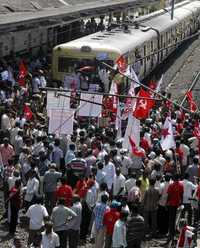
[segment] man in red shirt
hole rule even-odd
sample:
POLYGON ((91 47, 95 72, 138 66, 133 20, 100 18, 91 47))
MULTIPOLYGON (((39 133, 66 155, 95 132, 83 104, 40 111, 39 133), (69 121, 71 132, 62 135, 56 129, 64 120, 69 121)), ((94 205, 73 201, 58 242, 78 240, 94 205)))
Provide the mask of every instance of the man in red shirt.
POLYGON ((21 203, 22 203, 20 188, 21 188, 21 182, 20 180, 16 180, 15 182, 15 186, 11 188, 8 200, 10 201, 10 208, 11 216, 9 226, 9 233, 12 235, 14 235, 16 230, 16 228, 18 221, 18 214, 21 207, 21 203))
POLYGON ((72 190, 71 186, 67 185, 67 181, 65 177, 61 178, 61 186, 58 187, 56 191, 56 197, 57 199, 62 198, 66 199, 65 200, 65 204, 67 207, 71 207, 73 192, 72 194, 72 190))
POLYGON ((171 185, 170 183, 167 193, 168 195, 167 204, 169 208, 169 241, 174 239, 175 232, 176 215, 178 207, 182 204, 183 196, 183 191, 184 191, 182 182, 179 181, 179 175, 177 174, 175 175, 174 176, 174 181, 171 185))
POLYGON ((114 200, 111 205, 110 208, 110 210, 105 213, 104 216, 103 223, 106 228, 106 233, 105 248, 111 248, 112 242, 112 238, 115 222, 120 218, 120 214, 118 210, 120 203, 114 200))

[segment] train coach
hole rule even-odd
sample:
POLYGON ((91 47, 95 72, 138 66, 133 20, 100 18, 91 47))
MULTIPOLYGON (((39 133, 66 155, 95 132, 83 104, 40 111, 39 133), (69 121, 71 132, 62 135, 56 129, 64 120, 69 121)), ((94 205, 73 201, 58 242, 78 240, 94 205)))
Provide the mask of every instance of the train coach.
MULTIPOLYGON (((53 79, 64 82, 66 76, 74 74, 75 69, 96 65, 95 61, 100 60, 105 62, 111 65, 115 65, 117 59, 122 56, 126 60, 127 64, 132 65, 135 71, 141 79, 148 75, 156 66, 165 60, 167 56, 175 50, 178 46, 179 42, 189 37, 193 34, 198 31, 200 24, 200 1, 185 1, 175 5, 173 21, 170 14, 171 12, 162 10, 153 13, 153 14, 139 18, 135 21, 124 25, 120 25, 115 28, 100 32, 95 33, 70 42, 58 45, 53 50, 53 58, 52 65, 53 79)), ((94 74, 98 72, 98 70, 94 70, 94 74)))

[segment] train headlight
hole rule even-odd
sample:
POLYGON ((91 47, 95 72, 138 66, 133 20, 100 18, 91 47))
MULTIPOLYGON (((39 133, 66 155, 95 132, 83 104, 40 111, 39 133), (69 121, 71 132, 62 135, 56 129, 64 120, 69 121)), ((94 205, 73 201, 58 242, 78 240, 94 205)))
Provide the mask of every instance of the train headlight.
POLYGON ((91 52, 92 51, 91 47, 87 46, 82 46, 81 49, 82 52, 91 52))

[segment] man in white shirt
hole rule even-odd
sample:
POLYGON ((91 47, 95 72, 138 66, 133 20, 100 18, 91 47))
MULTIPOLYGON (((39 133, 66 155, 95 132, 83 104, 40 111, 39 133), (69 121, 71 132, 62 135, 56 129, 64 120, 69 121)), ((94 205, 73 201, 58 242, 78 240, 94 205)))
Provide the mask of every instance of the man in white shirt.
POLYGON ((58 201, 58 205, 57 206, 53 208, 52 215, 52 219, 54 230, 59 237, 60 243, 60 247, 66 247, 67 245, 67 223, 77 216, 77 215, 74 211, 69 208, 65 206, 65 200, 64 198, 60 198, 58 201))
POLYGON ((114 178, 116 174, 115 173, 115 167, 113 163, 108 160, 110 160, 109 155, 105 155, 104 157, 105 165, 103 169, 103 170, 105 173, 105 181, 107 184, 109 192, 110 191, 111 191, 112 186, 113 184, 114 178))
POLYGON ((125 182, 125 192, 128 193, 132 188, 133 187, 136 185, 136 177, 137 177, 136 173, 132 172, 132 174, 131 172, 129 177, 125 182))
POLYGON ((103 167, 104 167, 103 163, 99 161, 97 164, 98 170, 97 168, 96 180, 99 185, 100 185, 105 182, 105 175, 106 175, 104 171, 103 172, 103 167))
POLYGON ((126 151, 125 149, 121 149, 120 151, 121 159, 121 171, 124 176, 127 176, 128 175, 128 171, 131 166, 131 162, 132 162, 130 158, 131 157, 126 156, 126 151))
POLYGON ((189 147, 185 144, 184 143, 183 139, 182 141, 181 139, 180 149, 183 153, 182 164, 184 172, 187 168, 189 160, 190 151, 189 147))
POLYGON ((9 190, 15 185, 15 182, 16 180, 20 180, 20 175, 19 171, 16 170, 14 171, 12 176, 8 178, 8 182, 9 190))
POLYGON ((15 150, 16 155, 19 155, 22 149, 23 145, 23 130, 19 130, 17 135, 15 136, 13 145, 15 150))
POLYGON ((1 116, 1 129, 4 131, 10 130, 11 128, 11 122, 9 117, 9 113, 6 109, 5 113, 1 116))
POLYGON ((14 145, 15 138, 20 130, 20 124, 21 123, 17 122, 15 123, 15 127, 13 127, 10 131, 10 141, 11 145, 14 145))
POLYGON ((193 193, 195 190, 197 186, 195 185, 190 181, 189 180, 189 174, 187 173, 185 173, 183 183, 184 192, 183 193, 183 203, 184 207, 183 214, 184 216, 185 212, 189 213, 187 214, 188 222, 187 222, 189 226, 192 224, 192 213, 191 200, 193 193))
POLYGON ((30 245, 31 244, 38 233, 39 231, 40 233, 44 225, 44 218, 46 218, 48 217, 48 213, 46 209, 42 204, 43 198, 38 196, 35 200, 35 204, 29 207, 28 212, 27 210, 26 216, 30 219, 29 222, 29 232, 28 245, 30 245))
POLYGON ((60 247, 60 243, 58 235, 53 231, 53 226, 52 222, 47 222, 45 225, 45 230, 46 231, 42 232, 42 247, 45 248, 56 248, 60 247))
POLYGON ((114 177, 113 186, 113 196, 115 197, 124 195, 125 183, 126 179, 125 178, 121 173, 121 172, 120 168, 116 168, 116 176, 114 177))
POLYGON ((37 196, 39 191, 39 181, 36 177, 36 173, 33 169, 32 171, 31 169, 29 177, 27 184, 28 185, 24 188, 26 191, 25 197, 24 199, 26 203, 27 208, 29 207, 35 195, 36 196, 37 196))
POLYGON ((35 73, 35 74, 32 79, 32 86, 33 94, 35 94, 39 93, 40 81, 40 79, 38 73, 35 73))
POLYGON ((123 248, 127 247, 126 234, 126 221, 128 216, 128 212, 126 211, 121 211, 120 215, 120 219, 116 221, 115 226, 114 224, 114 229, 112 239, 112 247, 115 248, 123 248))
POLYGON ((159 202, 157 215, 158 225, 158 229, 160 234, 166 234, 168 231, 168 225, 169 223, 168 219, 169 212, 168 214, 167 202, 168 195, 167 193, 169 186, 173 181, 171 180, 171 176, 168 174, 166 174, 165 177, 165 181, 160 184, 159 192, 161 197, 160 196, 159 202))

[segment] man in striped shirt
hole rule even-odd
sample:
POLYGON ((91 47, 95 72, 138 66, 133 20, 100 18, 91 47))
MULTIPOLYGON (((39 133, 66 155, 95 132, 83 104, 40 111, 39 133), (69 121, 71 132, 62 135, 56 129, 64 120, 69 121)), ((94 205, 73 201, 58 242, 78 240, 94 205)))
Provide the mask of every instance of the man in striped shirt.
POLYGON ((144 238, 144 232, 145 228, 144 223, 144 219, 138 212, 138 206, 136 205, 132 205, 131 210, 131 215, 127 220, 127 237, 126 235, 127 243, 127 248, 132 248, 132 247, 136 248, 140 248, 141 246, 142 239, 144 238))

